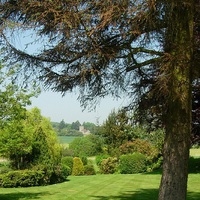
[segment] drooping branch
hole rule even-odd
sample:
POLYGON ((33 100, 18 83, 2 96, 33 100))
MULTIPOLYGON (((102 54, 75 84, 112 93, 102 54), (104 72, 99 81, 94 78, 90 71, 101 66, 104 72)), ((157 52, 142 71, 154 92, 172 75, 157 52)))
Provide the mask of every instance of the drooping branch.
POLYGON ((150 59, 149 59, 143 62, 138 63, 134 64, 133 65, 133 66, 128 67, 127 66, 126 71, 129 72, 136 69, 146 66, 156 64, 157 62, 161 62, 163 59, 163 57, 158 57, 150 59))

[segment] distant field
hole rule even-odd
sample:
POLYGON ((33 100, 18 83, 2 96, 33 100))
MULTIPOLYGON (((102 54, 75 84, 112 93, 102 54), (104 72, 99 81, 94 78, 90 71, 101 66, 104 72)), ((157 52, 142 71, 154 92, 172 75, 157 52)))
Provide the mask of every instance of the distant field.
POLYGON ((58 136, 59 142, 62 144, 68 144, 74 140, 74 139, 78 137, 74 136, 58 136))

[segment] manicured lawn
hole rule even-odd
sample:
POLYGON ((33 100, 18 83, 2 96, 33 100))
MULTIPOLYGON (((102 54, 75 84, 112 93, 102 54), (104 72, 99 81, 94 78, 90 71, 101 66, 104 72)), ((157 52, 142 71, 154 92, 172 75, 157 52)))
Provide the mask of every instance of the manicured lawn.
POLYGON ((196 157, 200 157, 200 148, 198 149, 190 149, 190 156, 196 157))
MULTIPOLYGON (((47 186, 40 187, 20 188, 0 188, 0 200, 157 200, 159 184, 160 182, 161 174, 159 173, 145 174, 121 175, 120 174, 112 175, 79 176, 72 176, 68 177, 68 181, 64 182, 64 183, 47 186)), ((188 182, 188 196, 187 200, 200 200, 200 173, 196 173, 200 171, 200 149, 191 149, 190 155, 194 157, 190 159, 190 172, 188 182)), ((94 160, 95 158, 91 156, 90 160, 94 160)))
MULTIPOLYGON (((161 175, 159 174, 146 174, 124 175, 116 174, 118 175, 104 175, 86 176, 82 176, 76 177, 70 176, 68 181, 63 183, 49 186, 42 187, 22 188, 15 188, 11 189, 5 188, 0 188, 0 200, 156 200, 157 198, 160 179, 161 175)), ((199 192, 200 184, 200 174, 190 174, 189 177, 188 196, 188 200, 200 200, 200 190, 199 192)))

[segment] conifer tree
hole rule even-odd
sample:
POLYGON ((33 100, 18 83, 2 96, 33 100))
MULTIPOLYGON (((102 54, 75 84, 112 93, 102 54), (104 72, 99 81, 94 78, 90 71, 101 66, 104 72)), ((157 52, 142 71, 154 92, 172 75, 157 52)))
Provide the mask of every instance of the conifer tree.
POLYGON ((163 172, 159 195, 159 200, 186 200, 188 164, 191 128, 192 83, 200 76, 199 64, 200 28, 200 5, 199 0, 145 0, 99 1, 93 0, 85 1, 81 0, 73 1, 59 0, 49 1, 5 0, 0 4, 1 18, 1 36, 5 59, 21 63, 20 74, 23 68, 26 72, 24 78, 30 77, 33 73, 43 81, 47 87, 64 94, 75 89, 80 91, 80 100, 84 106, 88 101, 93 104, 101 98, 110 95, 117 97, 125 95, 130 98, 132 107, 140 101, 140 97, 151 90, 155 98, 161 107, 162 122, 166 131, 165 143, 163 151, 164 155, 163 172), (3 27, 17 27, 21 29, 35 31, 39 36, 39 40, 43 46, 38 54, 30 54, 17 48, 7 37, 8 30, 3 27))

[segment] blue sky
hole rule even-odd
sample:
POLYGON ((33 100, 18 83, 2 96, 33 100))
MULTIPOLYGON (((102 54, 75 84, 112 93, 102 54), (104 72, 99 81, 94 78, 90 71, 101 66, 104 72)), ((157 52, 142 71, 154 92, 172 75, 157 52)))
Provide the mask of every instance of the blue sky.
POLYGON ((32 103, 33 104, 27 108, 30 109, 33 107, 38 107, 41 111, 42 115, 51 119, 51 121, 58 122, 59 122, 63 119, 66 123, 71 123, 77 121, 78 119, 80 123, 87 122, 91 122, 97 124, 102 124, 106 119, 113 109, 117 110, 120 107, 124 105, 125 101, 124 99, 114 100, 113 99, 108 97, 104 99, 97 105, 95 110, 91 111, 89 111, 89 109, 82 110, 84 109, 81 107, 76 95, 72 93, 70 93, 63 97, 62 96, 61 94, 49 91, 47 92, 42 92, 36 99, 35 97, 31 99, 32 103))

